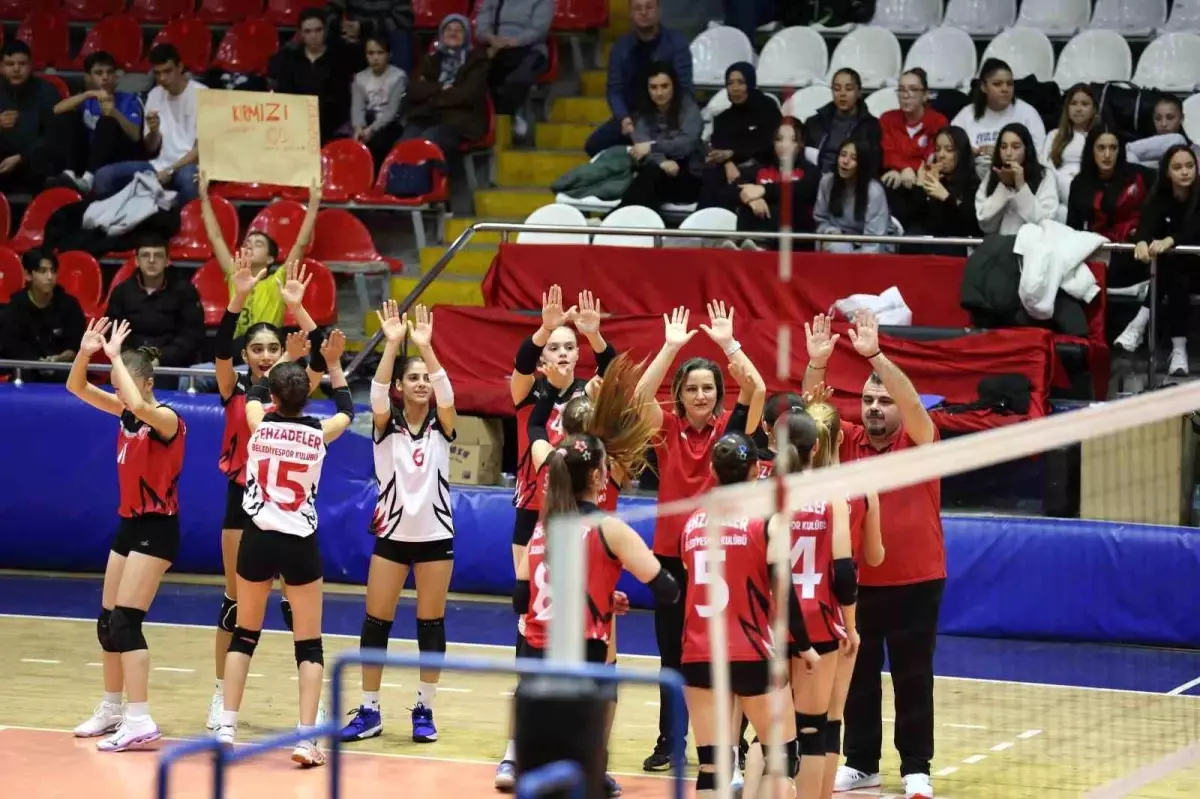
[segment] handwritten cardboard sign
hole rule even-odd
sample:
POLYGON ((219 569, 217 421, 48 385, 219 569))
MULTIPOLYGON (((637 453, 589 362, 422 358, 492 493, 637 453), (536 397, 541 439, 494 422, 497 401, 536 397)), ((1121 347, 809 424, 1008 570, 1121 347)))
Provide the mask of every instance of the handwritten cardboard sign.
POLYGON ((210 180, 249 183, 265 183, 285 186, 308 187, 321 176, 320 135, 318 101, 315 96, 226 90, 208 90, 198 93, 198 136, 200 165, 210 180))

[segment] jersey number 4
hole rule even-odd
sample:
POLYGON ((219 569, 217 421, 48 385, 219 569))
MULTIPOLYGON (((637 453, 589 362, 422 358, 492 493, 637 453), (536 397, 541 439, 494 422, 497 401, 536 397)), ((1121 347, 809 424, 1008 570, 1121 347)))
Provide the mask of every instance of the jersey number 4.
POLYGON ((723 563, 725 559, 724 551, 719 550, 714 558, 710 558, 710 553, 706 550, 696 551, 694 556, 695 574, 695 580, 698 585, 706 586, 706 603, 696 605, 696 611, 702 617, 707 618, 723 611, 728 605, 730 596, 728 586, 723 576, 717 572, 715 568, 716 564, 723 563))
POLYGON ((816 590, 823 580, 823 575, 815 570, 816 552, 816 537, 802 536, 795 541, 791 550, 790 557, 792 568, 792 584, 800 587, 800 595, 802 599, 814 599, 816 595, 816 590))
POLYGON ((308 468, 307 464, 271 459, 264 459, 259 461, 257 480, 264 499, 277 505, 284 511, 295 512, 305 503, 306 492, 304 487, 291 478, 293 474, 303 472, 308 468), (279 488, 285 489, 293 495, 291 501, 283 502, 275 491, 279 488))

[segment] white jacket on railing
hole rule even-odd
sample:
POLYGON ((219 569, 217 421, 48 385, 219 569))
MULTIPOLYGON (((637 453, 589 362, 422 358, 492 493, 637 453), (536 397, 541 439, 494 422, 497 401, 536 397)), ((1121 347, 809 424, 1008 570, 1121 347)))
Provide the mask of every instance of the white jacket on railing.
POLYGON ((149 170, 137 173, 126 187, 111 197, 89 204, 83 213, 82 228, 87 229, 101 228, 110 236, 119 236, 131 230, 160 210, 170 210, 177 196, 177 192, 163 189, 154 172, 149 170))
POLYGON ((1088 304, 1100 291, 1087 262, 1108 239, 1095 233, 1077 231, 1048 218, 1040 223, 1023 225, 1016 234, 1013 252, 1021 258, 1021 275, 1018 292, 1022 305, 1032 318, 1044 320, 1052 318, 1057 294, 1060 290, 1088 304))

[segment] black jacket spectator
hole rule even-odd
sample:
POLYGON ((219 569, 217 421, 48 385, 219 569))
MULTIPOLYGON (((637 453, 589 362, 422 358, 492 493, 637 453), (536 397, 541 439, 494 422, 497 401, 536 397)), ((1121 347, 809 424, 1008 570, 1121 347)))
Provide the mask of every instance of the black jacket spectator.
POLYGON ((300 30, 304 44, 284 48, 272 58, 269 75, 277 91, 284 93, 310 95, 318 97, 322 145, 335 137, 335 132, 347 124, 350 116, 350 87, 354 74, 364 65, 362 55, 357 48, 353 52, 336 39, 325 44, 325 27, 320 10, 308 9, 300 15, 300 30))
POLYGON ((1151 174, 1146 168, 1128 163, 1126 149, 1113 126, 1103 123, 1092 128, 1086 137, 1078 173, 1071 182, 1067 205, 1067 225, 1078 230, 1096 232, 1117 243, 1128 242, 1138 229, 1153 181, 1151 174))
POLYGON ((861 163, 874 177, 881 160, 882 134, 878 119, 871 115, 862 96, 861 79, 856 71, 850 68, 839 70, 834 76, 833 88, 834 100, 804 122, 805 148, 817 151, 817 163, 823 175, 834 170, 841 144, 848 139, 853 139, 858 146, 861 163))
POLYGON ((461 142, 482 138, 488 129, 487 103, 489 61, 486 47, 471 48, 469 42, 469 21, 461 15, 449 15, 441 22, 438 50, 422 57, 419 68, 409 84, 406 100, 405 130, 402 139, 426 138, 438 144, 447 155, 456 151, 461 142))
MULTIPOLYGON (((38 361, 69 353, 73 356, 78 346, 85 327, 85 318, 79 302, 62 288, 56 285, 47 305, 36 304, 29 291, 20 291, 11 296, 9 304, 1 315, 0 350, 5 358, 38 361)), ((36 379, 41 376, 59 383, 65 380, 66 372, 31 373, 25 369, 23 379, 36 379)))
POLYGON ((204 334, 204 318, 198 294, 187 273, 168 269, 165 273, 165 282, 160 290, 148 290, 143 285, 140 272, 116 286, 112 293, 107 310, 108 317, 115 320, 128 320, 133 331, 125 343, 125 349, 147 346, 159 349, 161 366, 190 366, 198 361, 204 334))
POLYGON ((782 118, 778 103, 756 88, 756 71, 750 63, 736 62, 726 70, 726 89, 731 105, 715 117, 702 182, 700 206, 722 206, 721 195, 727 195, 726 187, 737 182, 743 169, 772 161, 774 136, 782 118))
MULTIPOLYGON (((975 198, 979 185, 974 163, 974 155, 968 136, 961 128, 948 126, 937 132, 934 141, 934 161, 920 167, 915 185, 910 188, 900 188, 889 194, 889 208, 908 235, 925 235, 939 237, 977 237, 981 235, 976 215, 975 198)), ((933 254, 966 255, 966 248, 928 244, 901 246, 901 252, 933 254)))
POLYGON ((15 40, 5 43, 0 51, 3 55, 3 68, 5 80, 0 84, 0 191, 38 191, 52 170, 47 145, 55 108, 59 98, 57 91, 48 83, 32 75, 29 47, 23 42, 15 40), (10 166, 4 167, 10 159, 15 159, 10 166))
POLYGON ((413 68, 415 62, 414 53, 414 18, 411 0, 332 0, 324 9, 328 40, 339 40, 351 49, 360 50, 368 37, 382 37, 389 41, 392 64, 408 72, 413 68))

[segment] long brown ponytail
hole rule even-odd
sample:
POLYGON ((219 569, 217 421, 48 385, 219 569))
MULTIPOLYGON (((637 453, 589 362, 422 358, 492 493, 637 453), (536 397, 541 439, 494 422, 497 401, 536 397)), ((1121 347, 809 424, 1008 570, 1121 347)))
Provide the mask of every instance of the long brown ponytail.
POLYGON ((635 478, 646 466, 646 455, 658 431, 642 412, 644 400, 638 397, 637 385, 644 372, 644 362, 635 363, 623 352, 606 369, 600 389, 592 403, 592 412, 585 428, 586 433, 602 441, 611 469, 617 470, 622 479, 635 478))
POLYGON ((542 522, 546 522, 555 515, 576 513, 579 495, 588 489, 592 474, 603 466, 605 454, 603 443, 598 438, 585 434, 567 436, 549 456, 546 461, 547 483, 542 505, 542 522))

